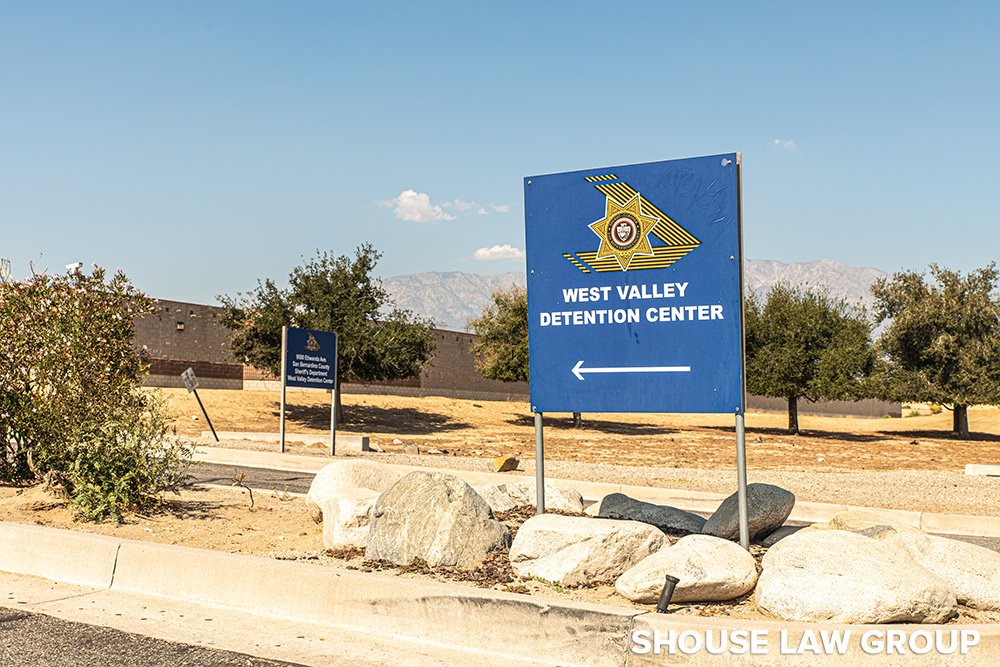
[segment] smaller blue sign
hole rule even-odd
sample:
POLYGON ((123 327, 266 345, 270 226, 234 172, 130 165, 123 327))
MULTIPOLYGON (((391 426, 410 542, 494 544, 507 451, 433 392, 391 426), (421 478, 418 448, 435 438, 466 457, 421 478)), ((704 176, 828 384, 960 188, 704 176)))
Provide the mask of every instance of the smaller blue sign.
POLYGON ((335 333, 287 327, 286 331, 285 360, 285 386, 292 387, 327 389, 335 389, 336 383, 337 337, 335 333))

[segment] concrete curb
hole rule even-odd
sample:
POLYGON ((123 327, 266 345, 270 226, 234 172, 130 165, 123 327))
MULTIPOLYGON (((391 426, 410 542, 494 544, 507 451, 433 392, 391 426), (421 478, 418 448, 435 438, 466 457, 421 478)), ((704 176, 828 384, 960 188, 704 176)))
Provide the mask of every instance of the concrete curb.
POLYGON ((0 522, 0 544, 18 546, 0 549, 0 570, 18 574, 29 574, 67 583, 87 579, 90 587, 147 595, 292 621, 299 621, 456 649, 503 661, 512 657, 550 665, 645 665, 681 662, 688 664, 843 664, 844 657, 871 659, 854 641, 845 655, 782 656, 777 650, 780 632, 785 631, 795 645, 804 633, 849 628, 856 636, 872 628, 910 633, 935 629, 979 631, 980 642, 968 656, 910 655, 903 660, 873 660, 879 664, 996 664, 1000 659, 1000 626, 982 625, 915 626, 850 626, 649 614, 635 610, 473 588, 469 586, 431 582, 175 546, 127 540, 60 529, 0 522), (770 648, 766 656, 713 655, 704 650, 691 655, 639 655, 632 650, 634 631, 665 632, 748 631, 756 629, 769 633, 770 648), (33 559, 43 555, 41 566, 33 559))
POLYGON ((0 570, 127 593, 144 594, 286 620, 323 625, 350 631, 379 632, 384 636, 439 645, 499 658, 508 656, 548 664, 600 665, 621 664, 635 611, 440 583, 184 547, 120 539, 68 530, 0 522, 0 544, 16 543, 19 548, 0 550, 0 570), (47 553, 41 568, 31 558, 47 553))
MULTIPOLYGON (((1000 517, 936 513, 807 501, 797 501, 790 517, 791 521, 815 523, 828 521, 838 512, 855 511, 884 517, 887 522, 909 525, 930 532, 969 536, 1000 537, 1000 517)), ((647 502, 669 505, 688 511, 709 513, 714 512, 726 495, 717 493, 551 478, 546 482, 579 490, 587 500, 596 501, 611 493, 622 493, 647 502)), ((208 463, 316 473, 334 459, 266 452, 209 447, 196 450, 195 459, 208 463)), ((514 483, 534 484, 534 477, 509 473, 499 473, 383 463, 404 474, 418 470, 442 472, 458 476, 471 485, 514 483)))
POLYGON ((966 464, 964 473, 967 475, 973 475, 996 476, 1000 477, 1000 464, 966 464))

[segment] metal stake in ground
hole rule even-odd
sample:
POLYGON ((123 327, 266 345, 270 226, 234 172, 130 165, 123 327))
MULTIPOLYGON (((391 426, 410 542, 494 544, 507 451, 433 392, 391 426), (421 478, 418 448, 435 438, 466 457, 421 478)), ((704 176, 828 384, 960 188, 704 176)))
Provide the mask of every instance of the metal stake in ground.
POLYGON ((188 392, 193 393, 214 438, 216 442, 220 442, 216 433, 205 408, 198 394, 197 390, 199 383, 192 368, 188 367, 181 375, 183 381, 188 392))

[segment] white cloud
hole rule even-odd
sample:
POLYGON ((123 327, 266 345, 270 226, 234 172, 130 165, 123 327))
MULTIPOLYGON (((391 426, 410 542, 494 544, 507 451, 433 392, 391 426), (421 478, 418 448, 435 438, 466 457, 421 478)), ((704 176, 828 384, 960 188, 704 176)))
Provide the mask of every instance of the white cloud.
POLYGON ((444 208, 454 208, 460 211, 464 211, 472 209, 478 206, 475 202, 470 202, 459 199, 454 200, 449 202, 445 202, 440 205, 444 208))
POLYGON ((490 209, 499 213, 507 213, 510 209, 509 205, 494 205, 485 206, 473 201, 468 201, 458 198, 436 204, 432 203, 428 194, 409 189, 402 192, 395 199, 381 200, 374 203, 380 207, 393 209, 396 217, 402 220, 420 222, 430 222, 442 220, 454 220, 457 216, 448 211, 463 212, 471 211, 480 216, 489 215, 490 209))
POLYGON ((404 190, 397 198, 375 202, 380 206, 386 208, 392 208, 397 218, 404 221, 425 222, 430 222, 442 220, 454 220, 455 216, 448 213, 439 205, 433 205, 427 193, 420 193, 413 190, 404 190))
POLYGON ((798 148, 794 140, 790 139, 786 139, 774 138, 771 143, 772 148, 784 150, 790 152, 797 152, 798 148))
POLYGON ((474 254, 474 259, 482 261, 497 260, 524 259, 523 251, 506 243, 502 245, 497 245, 477 249, 474 254))

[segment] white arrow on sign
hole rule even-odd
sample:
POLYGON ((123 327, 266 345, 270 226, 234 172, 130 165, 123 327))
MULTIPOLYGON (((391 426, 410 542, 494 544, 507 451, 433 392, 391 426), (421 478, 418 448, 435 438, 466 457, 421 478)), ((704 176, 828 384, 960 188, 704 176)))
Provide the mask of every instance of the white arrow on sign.
POLYGON ((674 372, 691 372, 691 366, 666 366, 644 367, 627 367, 583 368, 584 360, 579 360, 572 370, 572 372, 580 381, 584 380, 584 373, 651 373, 674 372))

